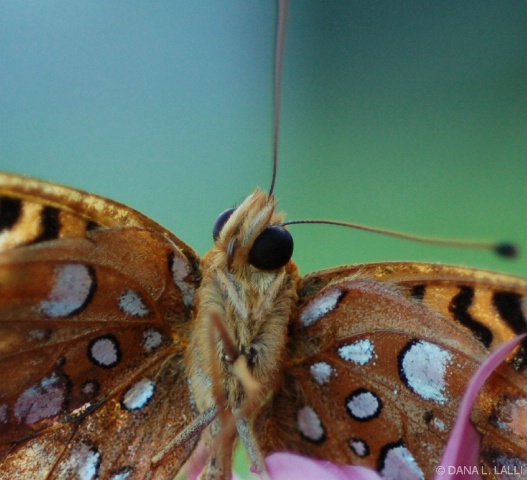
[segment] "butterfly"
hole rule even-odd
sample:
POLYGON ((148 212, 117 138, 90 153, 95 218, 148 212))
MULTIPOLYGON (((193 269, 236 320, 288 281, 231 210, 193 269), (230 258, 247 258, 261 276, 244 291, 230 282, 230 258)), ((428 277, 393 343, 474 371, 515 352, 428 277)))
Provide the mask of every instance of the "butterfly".
MULTIPOLYGON (((211 423, 201 437, 209 453, 210 477, 230 475, 231 449, 236 431, 242 436, 259 468, 264 454, 278 450, 289 450, 332 461, 372 466, 387 474, 402 464, 419 478, 430 477, 440 456, 467 380, 488 352, 525 329, 525 281, 516 277, 458 267, 409 263, 386 263, 341 267, 301 277, 291 259, 292 243, 272 195, 257 190, 240 205, 220 216, 214 230, 215 246, 201 261, 191 248, 158 224, 130 208, 95 195, 36 180, 4 174, 0 178, 0 284, 1 368, 4 380, 0 388, 1 478, 173 478, 197 446, 198 433, 211 423), (240 358, 257 386, 250 396, 243 376, 234 372, 240 358), (234 414, 236 428, 222 428, 217 405, 234 414), (151 460, 193 424, 186 440, 169 449, 157 464, 151 460), (218 316, 225 332, 216 334, 213 318, 218 316)), ((483 438, 481 460, 487 467, 525 462, 525 394, 526 342, 488 382, 476 405, 473 418, 483 438)))
MULTIPOLYGON (((229 477, 234 437, 241 437, 257 470, 264 472, 263 456, 273 451, 287 450, 336 462, 372 466, 389 478, 431 478, 452 427, 460 398, 472 373, 490 352, 525 329, 525 280, 511 276, 459 267, 412 263, 383 263, 340 267, 301 277, 291 258, 293 244, 273 194, 257 190, 236 208, 222 213, 213 228, 214 246, 202 259, 175 235, 133 209, 96 195, 41 181, 5 174, 0 177, 0 367, 4 381, 0 388, 0 478, 95 478, 112 479, 172 478, 204 450, 206 478, 229 477)), ((473 420, 482 436, 481 461, 490 473, 494 467, 525 465, 526 346, 524 342, 490 379, 474 407, 473 420)))

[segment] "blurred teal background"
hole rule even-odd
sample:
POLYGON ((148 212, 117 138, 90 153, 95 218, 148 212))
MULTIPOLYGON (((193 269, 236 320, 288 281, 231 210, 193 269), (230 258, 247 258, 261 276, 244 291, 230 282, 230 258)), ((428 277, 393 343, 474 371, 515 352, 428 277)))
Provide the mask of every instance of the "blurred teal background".
MULTIPOLYGON (((526 5, 524 1, 335 1, 293 0, 290 8, 284 68, 280 160, 276 193, 289 219, 312 218, 339 219, 433 237, 514 241, 522 247, 522 257, 515 262, 499 259, 487 252, 429 246, 327 226, 291 226, 296 241, 295 258, 303 273, 348 263, 401 260, 453 263, 525 274, 526 212, 526 5)), ((268 189, 271 173, 272 135, 272 61, 276 10, 272 1, 222 0, 101 1, 3 0, 0 4, 0 169, 41 178, 88 190, 128 204, 159 221, 202 254, 211 246, 211 228, 218 213, 243 199, 256 185, 268 189)))

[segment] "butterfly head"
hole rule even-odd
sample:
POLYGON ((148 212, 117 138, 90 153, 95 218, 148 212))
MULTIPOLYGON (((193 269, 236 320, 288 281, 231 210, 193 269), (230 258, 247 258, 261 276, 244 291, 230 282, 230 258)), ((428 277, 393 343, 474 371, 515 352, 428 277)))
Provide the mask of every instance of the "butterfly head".
POLYGON ((292 307, 296 299, 295 283, 298 278, 298 269, 291 259, 294 241, 283 225, 284 214, 276 212, 277 203, 272 195, 257 189, 236 208, 221 213, 213 228, 214 246, 202 260, 204 275, 197 294, 196 303, 199 307, 194 323, 194 335, 189 352, 189 372, 194 396, 201 412, 209 408, 219 399, 230 410, 253 408, 253 398, 259 404, 267 400, 260 395, 251 395, 250 390, 269 391, 276 386, 280 362, 284 352, 287 327, 292 307), (241 356, 246 360, 247 374, 240 374, 236 362, 241 356), (214 393, 214 388, 222 390, 220 395, 214 393), (249 384, 258 386, 253 389, 249 384))
POLYGON ((213 228, 213 236, 217 249, 224 254, 220 256, 220 261, 233 270, 245 269, 251 266, 258 270, 271 271, 284 267, 292 257, 294 243, 291 235, 282 224, 284 219, 283 213, 275 211, 277 204, 273 196, 258 189, 248 197, 239 207, 226 210, 220 214, 213 228))

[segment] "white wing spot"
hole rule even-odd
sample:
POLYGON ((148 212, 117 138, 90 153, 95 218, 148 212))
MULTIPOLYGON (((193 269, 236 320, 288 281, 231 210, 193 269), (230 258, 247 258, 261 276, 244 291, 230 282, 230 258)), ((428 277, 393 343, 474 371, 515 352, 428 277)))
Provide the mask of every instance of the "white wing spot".
POLYGON ((38 422, 44 419, 57 415, 62 411, 67 392, 67 388, 64 381, 62 381, 56 373, 52 373, 50 376, 46 377, 31 387, 25 390, 16 401, 15 408, 15 416, 19 421, 23 421, 30 425, 38 422))
POLYGON ((127 480, 129 477, 131 473, 131 470, 127 470, 115 474, 109 479, 112 480, 127 480))
POLYGON ((380 473, 381 473, 383 479, 390 480, 398 480, 402 479, 409 480, 424 480, 424 474, 417 464, 414 458, 407 448, 401 445, 398 445, 388 451, 384 460, 384 466, 380 473))
POLYGON ((82 384, 81 387, 81 391, 85 396, 90 397, 97 394, 100 388, 99 383, 93 380, 89 380, 82 384))
POLYGON ((373 343, 368 339, 363 339, 352 343, 341 346, 338 350, 338 354, 343 360, 352 362, 362 366, 370 362, 373 358, 375 353, 373 343))
POLYGON ((117 340, 113 335, 107 335, 96 339, 91 342, 89 348, 89 356, 97 365, 106 368, 110 368, 116 366, 120 359, 120 352, 117 340))
POLYGON ((318 362, 310 366, 310 371, 312 376, 316 383, 320 385, 324 384, 329 382, 333 369, 328 363, 324 362, 318 362))
POLYGON ((193 285, 184 279, 190 274, 190 269, 187 260, 175 253, 172 260, 171 265, 172 274, 174 282, 181 292, 184 304, 187 306, 191 306, 193 304, 195 291, 193 285))
POLYGON ((142 345, 146 352, 150 352, 161 345, 163 338, 162 334, 158 331, 153 329, 147 329, 143 334, 143 338, 142 345))
POLYGON ((306 406, 298 411, 297 418, 297 427, 304 437, 315 442, 320 442, 325 439, 325 432, 320 419, 311 406, 306 406))
POLYGON ((150 310, 141 297, 138 293, 130 289, 128 289, 123 292, 119 298, 118 303, 120 309, 125 313, 134 316, 143 317, 149 314, 150 310))
POLYGON ((41 302, 38 308, 39 311, 50 317, 57 317, 66 316, 71 314, 82 308, 91 295, 94 281, 88 267, 82 264, 66 264, 55 269, 54 283, 47 299, 41 302))
POLYGON ((75 448, 72 452, 65 465, 68 471, 73 472, 79 480, 91 480, 97 477, 101 459, 101 455, 99 451, 92 447, 82 442, 79 447, 75 448))
POLYGON ((412 390, 426 400, 432 400, 442 404, 447 400, 443 393, 446 386, 445 378, 448 365, 451 363, 452 355, 447 351, 434 344, 424 341, 410 342, 408 347, 403 353, 400 363, 400 372, 406 385, 412 390))
POLYGON ((353 439, 349 441, 349 443, 350 447, 357 456, 362 458, 370 454, 369 449, 369 448, 367 444, 362 440, 358 439, 353 439))
POLYGON ((127 410, 138 410, 144 408, 149 402, 153 396, 155 388, 155 385, 153 381, 145 378, 138 381, 124 394, 122 402, 124 406, 127 410))
POLYGON ((436 417, 437 418, 434 418, 432 422, 434 427, 439 431, 443 432, 444 430, 445 432, 445 423, 440 419, 436 417))
POLYGON ((343 293, 340 289, 330 289, 317 297, 307 304, 307 305, 302 311, 300 315, 300 321, 304 327, 308 327, 333 310, 338 305, 343 293))
POLYGON ((355 392, 348 397, 346 401, 346 404, 348 411, 353 418, 360 421, 365 421, 376 417, 380 414, 381 404, 380 399, 373 392, 362 389, 355 392))
POLYGON ((527 399, 523 398, 513 398, 503 397, 498 403, 493 412, 493 421, 500 429, 508 432, 512 432, 520 438, 525 438, 527 435, 527 399))

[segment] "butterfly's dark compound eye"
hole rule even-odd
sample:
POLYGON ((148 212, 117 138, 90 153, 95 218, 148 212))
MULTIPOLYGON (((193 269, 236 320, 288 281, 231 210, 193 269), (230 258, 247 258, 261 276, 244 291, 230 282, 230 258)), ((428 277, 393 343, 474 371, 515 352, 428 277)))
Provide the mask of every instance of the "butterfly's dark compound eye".
POLYGON ((266 228, 256 239, 249 253, 249 263, 256 268, 263 270, 272 270, 283 267, 289 261, 292 256, 294 243, 291 235, 284 227, 275 225, 266 228))
POLYGON ((222 212, 218 217, 214 225, 213 230, 213 238, 216 242, 220 234, 223 227, 230 217, 235 210, 235 208, 231 208, 222 212))

